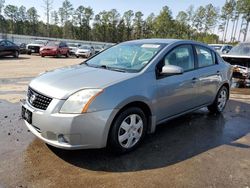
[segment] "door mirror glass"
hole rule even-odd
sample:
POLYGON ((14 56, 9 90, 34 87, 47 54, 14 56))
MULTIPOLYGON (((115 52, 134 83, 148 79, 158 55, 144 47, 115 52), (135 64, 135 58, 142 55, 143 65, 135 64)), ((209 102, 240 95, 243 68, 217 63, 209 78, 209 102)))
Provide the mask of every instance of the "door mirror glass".
POLYGON ((175 65, 166 65, 162 67, 162 71, 161 74, 166 75, 174 75, 181 74, 185 71, 182 70, 184 69, 180 67, 175 65))

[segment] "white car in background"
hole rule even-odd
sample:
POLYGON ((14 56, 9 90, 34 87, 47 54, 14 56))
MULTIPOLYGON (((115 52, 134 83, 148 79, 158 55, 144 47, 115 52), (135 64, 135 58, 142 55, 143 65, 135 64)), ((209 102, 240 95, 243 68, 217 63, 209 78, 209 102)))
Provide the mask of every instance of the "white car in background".
POLYGON ((79 47, 76 52, 75 55, 78 59, 80 57, 87 58, 88 58, 95 54, 95 50, 94 47, 93 47, 89 45, 83 45, 79 47))
POLYGON ((67 43, 68 47, 69 47, 70 51, 69 50, 70 55, 75 55, 77 50, 77 49, 82 45, 78 43, 67 43))
POLYGON ((40 47, 44 46, 46 45, 48 41, 46 40, 36 40, 31 43, 26 45, 27 53, 27 54, 31 55, 33 53, 39 53, 40 49, 40 47))
POLYGON ((234 47, 232 45, 224 44, 209 44, 209 46, 213 48, 215 50, 220 54, 228 54, 226 53, 230 52, 230 50, 234 47))

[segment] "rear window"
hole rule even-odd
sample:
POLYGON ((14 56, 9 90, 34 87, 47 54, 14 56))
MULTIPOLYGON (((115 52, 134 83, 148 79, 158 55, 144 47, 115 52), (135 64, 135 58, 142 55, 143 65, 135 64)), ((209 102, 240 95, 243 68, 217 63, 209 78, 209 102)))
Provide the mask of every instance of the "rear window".
POLYGON ((197 52, 198 63, 198 67, 204 67, 209 66, 215 64, 215 59, 210 49, 207 48, 202 46, 195 46, 196 54, 197 52))

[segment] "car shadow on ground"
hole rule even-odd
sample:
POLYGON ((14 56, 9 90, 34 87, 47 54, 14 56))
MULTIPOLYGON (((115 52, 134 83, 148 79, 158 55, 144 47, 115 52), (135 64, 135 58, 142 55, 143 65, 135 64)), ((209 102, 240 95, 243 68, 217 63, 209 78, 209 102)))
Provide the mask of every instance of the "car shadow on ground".
POLYGON ((18 58, 10 57, 0 57, 0 63, 2 59, 3 60, 8 60, 13 61, 18 60, 22 60, 31 59, 29 57, 25 57, 19 56, 18 58))
MULTIPOLYGON (((250 124, 248 119, 240 117, 226 118, 222 115, 216 115, 208 113, 208 111, 203 109, 186 115, 170 121, 164 124, 158 126, 156 131, 153 135, 148 135, 142 145, 134 151, 127 154, 121 155, 114 154, 106 149, 90 150, 81 150, 71 151, 63 150, 48 146, 52 152, 65 161, 71 164, 81 168, 97 171, 118 172, 127 172, 145 170, 165 167, 185 160, 219 146, 225 144, 237 147, 248 148, 250 146, 233 143, 238 139, 249 133, 250 133, 250 124)), ((239 105, 240 102, 235 102, 239 105)))

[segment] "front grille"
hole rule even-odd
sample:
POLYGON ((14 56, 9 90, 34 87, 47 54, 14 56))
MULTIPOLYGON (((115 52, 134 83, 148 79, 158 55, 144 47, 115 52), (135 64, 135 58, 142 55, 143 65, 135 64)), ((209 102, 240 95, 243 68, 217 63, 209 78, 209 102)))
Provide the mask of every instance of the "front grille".
POLYGON ((40 48, 39 46, 28 46, 28 49, 33 50, 36 52, 39 52, 40 48))
POLYGON ((46 110, 52 100, 52 98, 48 97, 37 92, 36 91, 29 87, 28 89, 27 98, 28 101, 30 105, 38 109, 45 110, 46 110))

